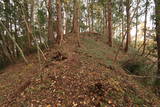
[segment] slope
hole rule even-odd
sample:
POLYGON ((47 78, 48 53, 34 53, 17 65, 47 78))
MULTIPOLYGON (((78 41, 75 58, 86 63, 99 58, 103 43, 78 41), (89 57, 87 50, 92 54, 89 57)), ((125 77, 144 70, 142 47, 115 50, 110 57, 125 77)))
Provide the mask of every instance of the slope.
MULTIPOLYGON (((63 47, 58 47, 56 46, 44 52, 47 60, 42 63, 40 68, 36 54, 28 57, 30 64, 26 65, 19 61, 17 64, 10 66, 3 71, 4 73, 0 75, 0 105, 6 107, 134 107, 150 107, 154 106, 157 107, 160 105, 160 101, 158 97, 154 95, 150 89, 145 87, 138 83, 135 79, 128 75, 126 73, 118 64, 114 64, 113 61, 116 50, 116 47, 112 48, 108 47, 104 41, 102 40, 100 35, 94 34, 88 36, 87 34, 83 33, 81 37, 81 46, 79 49, 76 44, 76 40, 74 36, 68 35, 64 42, 63 47)), ((121 52, 119 56, 118 61, 129 56, 121 52)))

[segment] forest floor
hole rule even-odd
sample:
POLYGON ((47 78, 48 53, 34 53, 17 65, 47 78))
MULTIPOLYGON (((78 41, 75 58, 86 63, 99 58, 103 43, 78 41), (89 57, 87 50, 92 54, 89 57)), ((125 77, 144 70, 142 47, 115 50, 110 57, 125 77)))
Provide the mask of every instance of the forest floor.
MULTIPOLYGON (((150 86, 146 87, 137 82, 136 79, 126 73, 118 64, 114 64, 113 60, 117 49, 108 47, 104 41, 104 40, 99 39, 99 36, 86 36, 85 33, 81 39, 81 46, 80 48, 76 45, 74 37, 68 37, 64 42, 64 46, 60 49, 55 47, 48 50, 44 52, 44 56, 48 59, 40 65, 38 63, 37 54, 32 54, 26 58, 31 62, 27 65, 26 65, 20 61, 13 65, 11 65, 5 69, 4 69, 2 74, 0 74, 0 107, 160 107, 160 99, 151 91, 150 86)), ((126 58, 130 56, 121 52, 118 58, 118 62, 119 61, 126 58)))

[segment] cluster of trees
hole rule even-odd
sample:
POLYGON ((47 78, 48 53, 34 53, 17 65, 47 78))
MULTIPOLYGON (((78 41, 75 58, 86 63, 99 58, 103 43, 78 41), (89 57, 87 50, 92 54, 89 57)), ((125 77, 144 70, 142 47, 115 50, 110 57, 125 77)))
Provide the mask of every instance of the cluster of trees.
MULTIPOLYGON (((25 54, 29 54, 33 51, 38 50, 38 52, 42 53, 42 48, 48 48, 49 45, 56 44, 62 45, 65 34, 69 33, 73 33, 76 39, 79 47, 80 45, 79 38, 80 32, 97 32, 105 35, 107 43, 111 48, 113 44, 112 41, 113 38, 119 39, 121 43, 120 47, 124 47, 124 51, 127 52, 131 43, 136 49, 138 46, 138 27, 141 21, 139 17, 144 17, 143 40, 142 46, 142 55, 146 53, 147 35, 147 23, 149 15, 149 8, 151 8, 151 4, 155 4, 156 33, 157 37, 158 61, 158 68, 159 66, 158 74, 160 75, 160 28, 160 1, 156 0, 152 1, 153 0, 0 0, 0 65, 7 63, 13 63, 21 55, 27 64, 27 59, 25 59, 25 54), (134 37, 134 42, 131 35, 131 31, 132 27, 136 29, 134 37)), ((154 17, 152 20, 154 21, 154 17)))

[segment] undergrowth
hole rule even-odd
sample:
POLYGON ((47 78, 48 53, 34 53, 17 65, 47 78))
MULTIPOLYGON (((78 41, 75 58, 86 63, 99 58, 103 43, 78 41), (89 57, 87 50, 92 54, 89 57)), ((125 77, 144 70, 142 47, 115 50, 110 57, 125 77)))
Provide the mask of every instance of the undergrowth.
MULTIPOLYGON (((117 65, 113 62, 115 55, 115 54, 117 51, 117 46, 109 47, 105 41, 107 41, 104 39, 100 41, 94 39, 93 40, 94 36, 92 37, 85 37, 82 39, 81 40, 83 45, 85 45, 85 47, 79 49, 78 51, 90 57, 97 59, 97 61, 103 62, 106 65, 121 66, 129 75, 146 76, 152 76, 154 77, 155 75, 156 68, 153 64, 149 59, 138 54, 136 49, 132 48, 129 51, 127 55, 123 52, 120 52, 119 55, 118 63, 117 65)), ((144 85, 153 85, 156 78, 144 78, 139 81, 139 82, 144 85)), ((116 40, 115 42, 119 45, 116 40)))

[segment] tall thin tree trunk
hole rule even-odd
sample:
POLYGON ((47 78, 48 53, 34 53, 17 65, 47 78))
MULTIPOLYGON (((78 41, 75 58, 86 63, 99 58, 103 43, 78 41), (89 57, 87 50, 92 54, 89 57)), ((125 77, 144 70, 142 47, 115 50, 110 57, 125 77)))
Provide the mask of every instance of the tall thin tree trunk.
POLYGON ((112 32, 113 34, 112 29, 112 0, 109 0, 108 3, 108 43, 111 48, 112 46, 112 32))
POLYGON ((57 42, 60 46, 61 45, 63 38, 63 31, 62 18, 62 7, 61 0, 56 0, 56 3, 57 7, 56 5, 57 11, 57 42))
MULTIPOLYGON (((156 32, 157 42, 157 46, 158 48, 157 47, 158 51, 157 49, 158 57, 158 65, 157 76, 160 76, 160 0, 155 0, 155 7, 156 21, 156 32)), ((157 81, 157 85, 160 85, 160 79, 157 79, 156 83, 157 81)), ((160 88, 159 87, 159 89, 160 89, 160 88)))
POLYGON ((34 22, 34 11, 35 1, 33 0, 31 1, 30 14, 30 23, 34 22))
MULTIPOLYGON (((107 14, 106 16, 106 5, 103 9, 103 17, 102 15, 103 23, 103 33, 105 36, 105 32, 106 26, 105 27, 106 18, 107 14)), ((100 22, 100 24, 101 24, 101 23, 100 22)))
POLYGON ((137 0, 137 5, 136 18, 136 32, 135 39, 135 43, 134 47, 137 48, 137 44, 138 32, 138 23, 139 11, 138 12, 139 4, 139 0, 137 0))
POLYGON ((146 39, 147 25, 147 19, 148 9, 149 1, 147 0, 146 1, 145 13, 145 17, 144 28, 144 35, 143 48, 142 55, 145 54, 146 43, 146 39))
POLYGON ((123 40, 124 32, 124 15, 122 15, 122 47, 124 47, 124 38, 123 40))
MULTIPOLYGON (((15 27, 15 41, 18 42, 18 33, 16 19, 14 23, 15 27)), ((19 57, 19 52, 17 46, 16 49, 16 57, 19 57)))
POLYGON ((130 37, 131 39, 130 34, 130 0, 126 0, 126 6, 127 20, 127 30, 126 41, 125 48, 125 52, 128 52, 130 41, 130 37))
MULTIPOLYGON (((136 30, 135 39, 135 43, 134 48, 137 48, 137 43, 138 31, 138 10, 137 8, 136 16, 136 30)), ((138 1, 138 0, 137 1, 137 7, 139 6, 138 1)))
POLYGON ((73 26, 72 33, 76 34, 77 38, 78 45, 80 48, 80 43, 79 36, 80 28, 79 24, 80 26, 79 22, 80 10, 79 2, 80 4, 79 0, 74 0, 74 11, 73 22, 73 26))
POLYGON ((90 0, 87 0, 87 4, 88 16, 88 23, 89 31, 91 31, 91 26, 90 21, 91 23, 90 18, 90 0))
POLYGON ((91 0, 91 30, 94 31, 94 18, 93 13, 94 15, 93 10, 94 10, 93 7, 93 0, 91 0))
POLYGON ((52 29, 53 31, 52 26, 52 13, 51 4, 51 0, 48 0, 48 43, 53 43, 54 39, 53 33, 52 29))
POLYGON ((109 37, 106 35, 108 34, 107 31, 108 27, 107 29, 108 24, 108 20, 106 19, 108 19, 107 14, 107 8, 105 4, 103 11, 103 16, 104 14, 103 19, 104 23, 103 21, 104 25, 103 23, 103 34, 107 36, 105 37, 109 37))
POLYGON ((123 0, 121 0, 121 8, 122 16, 121 29, 121 34, 122 46, 123 48, 124 42, 123 38, 124 34, 124 14, 123 13, 124 9, 123 5, 124 7, 123 2, 123 0))
MULTIPOLYGON (((28 1, 26 0, 24 0, 24 7, 21 7, 21 9, 24 8, 25 10, 23 14, 24 14, 26 19, 27 23, 29 23, 29 12, 28 1)), ((30 31, 29 33, 26 27, 26 31, 24 32, 26 32, 28 41, 27 42, 27 50, 29 50, 29 53, 32 46, 32 37, 31 39, 32 35, 30 31)), ((29 27, 30 29, 30 24, 29 27)))
POLYGON ((79 28, 78 23, 79 13, 78 15, 79 11, 78 13, 79 8, 78 10, 78 4, 77 0, 74 0, 74 12, 73 19, 72 23, 73 23, 72 29, 72 33, 76 33, 78 30, 78 26, 79 28))

